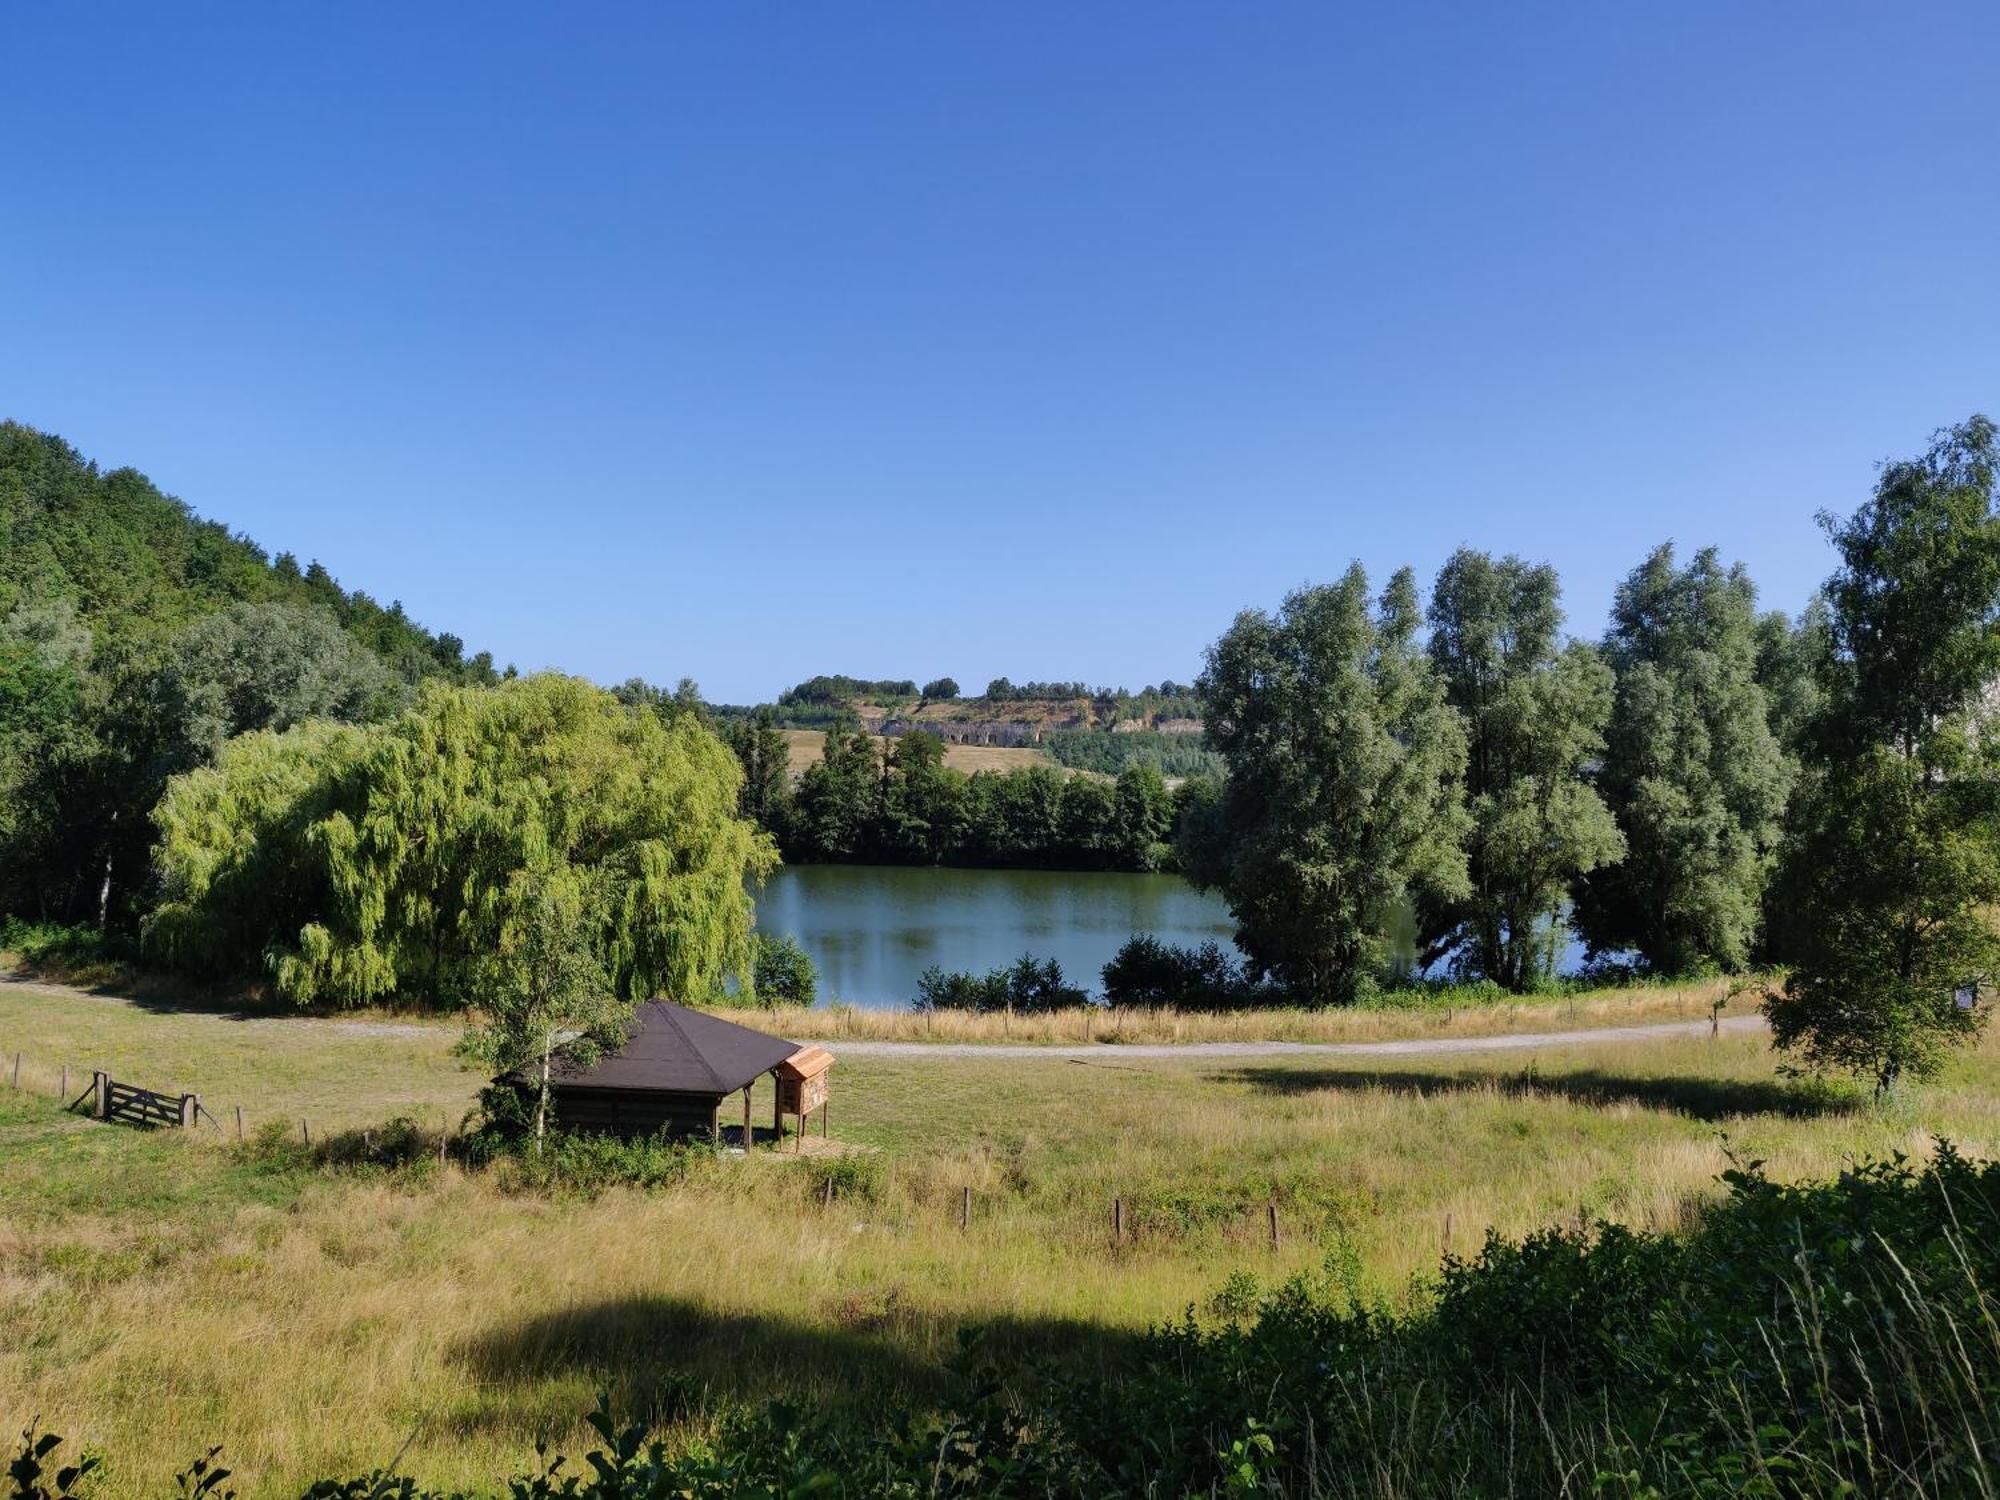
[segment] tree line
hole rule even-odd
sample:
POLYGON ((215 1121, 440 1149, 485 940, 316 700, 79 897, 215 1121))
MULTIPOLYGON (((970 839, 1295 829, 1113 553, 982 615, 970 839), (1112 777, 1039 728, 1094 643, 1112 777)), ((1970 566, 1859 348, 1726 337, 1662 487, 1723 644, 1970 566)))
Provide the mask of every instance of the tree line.
POLYGON ((946 767, 940 737, 921 729, 878 741, 850 718, 827 730, 822 757, 792 782, 785 739, 772 712, 726 723, 722 731, 743 768, 741 813, 773 835, 789 860, 1146 871, 1167 867, 1182 802, 1152 765, 1130 764, 1114 780, 1064 774, 1053 766, 968 774, 946 767))
POLYGON ((318 562, 303 568, 288 553, 272 558, 248 539, 197 516, 131 468, 102 472, 58 438, 10 421, 0 424, 0 740, 0 911, 130 932, 147 907, 153 809, 172 776, 207 763, 232 735, 320 718, 378 721, 410 703, 422 683, 491 684, 501 678, 486 652, 468 657, 458 637, 424 630, 396 605, 344 590, 318 562))
POLYGON ((1871 1073, 1880 1089, 1934 1068, 1945 1044, 1978 1028, 1998 955, 1990 912, 2000 897, 2000 737, 1991 718, 2000 674, 2000 520, 1994 516, 1995 429, 1981 416, 1941 434, 1923 457, 1886 466, 1871 498, 1850 520, 1823 519, 1839 561, 1822 593, 1798 620, 1759 611, 1751 579, 1708 548, 1681 562, 1670 544, 1657 548, 1619 586, 1607 635, 1596 643, 1563 639, 1559 583, 1552 567, 1462 549, 1439 572, 1426 607, 1407 568, 1376 595, 1359 563, 1334 584, 1297 590, 1274 612, 1244 611, 1211 649, 1198 685, 1209 739, 1227 774, 1182 817, 1179 858, 1192 880, 1225 896, 1252 967, 1307 1003, 1351 1003, 1376 981, 1397 912, 1416 908, 1423 961, 1522 991, 1550 974, 1569 922, 1597 957, 1626 955, 1665 974, 1786 965, 1767 1005, 1778 1039, 1811 1062, 1871 1073))

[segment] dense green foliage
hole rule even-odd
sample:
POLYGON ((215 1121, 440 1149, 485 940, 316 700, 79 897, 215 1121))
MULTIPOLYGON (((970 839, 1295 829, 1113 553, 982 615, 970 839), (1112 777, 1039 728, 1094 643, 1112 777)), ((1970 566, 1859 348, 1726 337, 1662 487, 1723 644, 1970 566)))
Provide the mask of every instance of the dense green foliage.
POLYGON ((1471 822, 1466 844, 1469 885, 1460 893, 1434 895, 1422 904, 1424 965, 1448 954, 1458 974, 1490 980, 1518 992, 1552 976, 1562 939, 1561 910, 1577 877, 1619 860, 1626 844, 1589 776, 1603 749, 1613 695, 1613 672, 1587 644, 1560 642, 1559 586, 1553 568, 1461 549, 1440 570, 1429 611, 1429 656, 1469 738, 1463 783, 1471 822))
POLYGON ((2000 738, 1994 734, 1994 695, 2000 675, 2000 519, 1994 512, 1997 449, 1994 424, 1979 419, 1943 435, 1925 458, 1885 468, 1872 501, 1845 524, 1828 523, 1843 564, 1828 584, 1830 649, 1820 657, 1820 698, 1807 733, 1813 752, 1805 793, 1795 801, 1781 889, 1791 910, 1789 978, 1765 1005, 1779 1047, 1798 1051, 1810 1065, 1863 1073, 1885 1091, 1902 1076, 1934 1073, 1944 1047, 1977 1034, 1990 1008, 1979 993, 2000 978, 2000 947, 1990 914, 2000 902, 2000 738))
POLYGON ((346 729, 321 723, 232 741, 217 765, 175 779, 156 813, 163 901, 145 929, 148 949, 173 967, 218 975, 269 976, 285 996, 353 1005, 393 996, 406 1003, 461 1007, 481 995, 521 916, 514 899, 527 875, 576 882, 593 952, 618 996, 703 995, 748 966, 751 911, 743 881, 771 867, 772 851, 737 814, 739 772, 729 751, 695 720, 630 709, 579 679, 544 674, 488 689, 428 686, 411 709, 379 728, 346 729))
POLYGON ((920 695, 925 701, 949 701, 957 699, 960 693, 959 685, 955 679, 947 676, 928 681, 922 688, 920 695))
POLYGON ((1115 776, 1130 764, 1148 765, 1165 777, 1219 776, 1224 768, 1220 757, 1206 747, 1200 735, 1143 729, 1114 732, 1069 730, 1050 731, 1037 743, 1044 752, 1063 766, 1115 776))
MULTIPOLYGON (((1931 1165, 1863 1164, 1830 1183, 1781 1187, 1751 1167, 1728 1175, 1729 1196, 1683 1232, 1652 1235, 1612 1225, 1547 1230, 1518 1243, 1492 1239, 1470 1260, 1446 1259, 1432 1296, 1404 1315, 1362 1301, 1338 1247, 1320 1272, 1265 1293, 1245 1274, 1218 1293, 1212 1314, 1101 1347, 1090 1375, 989 1363, 973 1339, 944 1400, 883 1412, 834 1403, 809 1413, 781 1403, 724 1408, 707 1436, 670 1446, 602 1408, 590 1418, 602 1446, 574 1471, 553 1461, 493 1492, 520 1499, 635 1500, 756 1495, 935 1496, 1269 1495, 1338 1497, 1595 1495, 1630 1500, 1674 1496, 1985 1495, 2000 1482, 2000 1352, 1989 1290, 2000 1278, 2000 1165, 1968 1163, 1945 1146, 1931 1165)), ((410 1480, 383 1473, 313 1486, 307 1496, 446 1500, 410 1480)), ((33 1454, 38 1474, 56 1461, 53 1444, 33 1454)))
POLYGON ((1237 922, 1238 944, 1255 965, 1307 1003, 1348 1003, 1358 997, 1384 966, 1394 916, 1410 897, 1433 903, 1459 899, 1468 892, 1464 846, 1468 830, 1462 788, 1467 741, 1462 717, 1446 702, 1440 678, 1415 639, 1420 621, 1414 577, 1399 571, 1371 610, 1366 575, 1357 563, 1338 584, 1290 594, 1277 616, 1245 611, 1211 650, 1201 681, 1209 736, 1229 768, 1212 815, 1185 822, 1183 865, 1196 883, 1223 893, 1237 922))
POLYGON ((810 956, 789 934, 777 938, 760 932, 755 938, 752 994, 759 1005, 777 1005, 812 1006, 817 998, 817 973, 810 956))
MULTIPOLYGON (((766 799, 760 822, 779 836, 787 858, 799 861, 1140 870, 1161 869, 1170 860, 1177 801, 1156 769, 1140 763, 1126 767, 1114 783, 1037 766, 1004 773, 961 773, 945 766, 942 740, 919 729, 879 743, 849 721, 827 732, 821 760, 804 771, 787 797, 766 799)), ((730 735, 749 776, 759 767, 756 731, 737 728, 730 735)))
POLYGON ((1011 1012, 1032 1013, 1073 1008, 1088 1003, 1087 992, 1068 982, 1057 959, 1039 960, 1026 953, 1012 965, 992 970, 983 975, 946 971, 935 965, 925 970, 919 979, 918 993, 912 1000, 912 1008, 918 1011, 957 1010, 981 1013, 1011 1012))
POLYGON ((918 686, 913 679, 881 680, 860 679, 838 674, 816 676, 787 689, 778 696, 777 704, 783 707, 810 705, 844 705, 859 701, 881 702, 913 699, 918 696, 918 686))
POLYGON ((1626 843, 1626 858, 1590 872, 1577 887, 1576 921, 1587 942, 1598 952, 1634 950, 1656 969, 1671 973, 1746 966, 1756 948, 1762 901, 1795 768, 1773 731, 1771 709, 1758 676, 1760 646, 1754 587, 1741 567, 1725 569, 1712 548, 1677 569, 1671 545, 1660 547, 1620 585, 1604 650, 1617 676, 1617 696, 1598 784, 1626 843))
POLYGON ((1101 970, 1103 1001, 1109 1005, 1195 1010, 1232 1008, 1263 997, 1237 958, 1212 941, 1191 948, 1163 942, 1150 934, 1137 934, 1127 940, 1101 970))
POLYGON ((0 423, 0 908, 55 921, 89 920, 129 929, 144 909, 151 811, 168 775, 202 762, 229 735, 325 715, 366 721, 393 711, 417 683, 434 677, 468 683, 497 680, 489 656, 466 657, 458 638, 424 631, 401 610, 341 589, 318 563, 303 570, 287 553, 272 560, 253 543, 197 516, 131 469, 101 472, 61 440, 15 423, 0 423))

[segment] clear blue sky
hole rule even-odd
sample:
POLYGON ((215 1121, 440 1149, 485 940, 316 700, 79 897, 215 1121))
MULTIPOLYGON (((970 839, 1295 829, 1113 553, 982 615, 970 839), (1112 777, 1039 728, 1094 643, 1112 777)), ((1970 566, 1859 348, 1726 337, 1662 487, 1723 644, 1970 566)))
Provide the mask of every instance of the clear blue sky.
POLYGON ((1431 571, 1460 542, 1556 562, 1578 633, 1597 634, 1615 582, 1659 539, 1715 545, 1751 566, 1768 603, 1796 610, 1829 566, 1812 513, 1863 499, 1876 464, 2000 397, 2000 124, 1992 83, 2000 6, 1981 4, 1178 5, 1174 4, 17 5, 3 29, 0 413, 61 433, 105 465, 133 464, 198 508, 523 666, 700 681, 713 698, 750 701, 812 672, 1125 682, 1188 676, 1235 610, 1363 562, 1431 571))

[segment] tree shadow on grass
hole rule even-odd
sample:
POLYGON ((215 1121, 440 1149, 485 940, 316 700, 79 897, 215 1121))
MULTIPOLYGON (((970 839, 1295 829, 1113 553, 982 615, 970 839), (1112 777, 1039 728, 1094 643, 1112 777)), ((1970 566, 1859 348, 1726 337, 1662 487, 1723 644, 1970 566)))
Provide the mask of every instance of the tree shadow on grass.
POLYGON ((1591 1069, 1545 1073, 1532 1066, 1508 1071, 1477 1069, 1428 1072, 1416 1070, 1349 1070, 1252 1067, 1232 1070, 1217 1077, 1276 1094, 1383 1091, 1423 1095, 1492 1092, 1519 1098, 1549 1098, 1601 1108, 1626 1104, 1678 1114, 1707 1122, 1721 1122, 1757 1114, 1805 1118, 1853 1114, 1863 1106, 1858 1094, 1810 1081, 1627 1075, 1591 1069))
POLYGON ((670 1295, 644 1295, 564 1308, 467 1340, 456 1352, 468 1371, 488 1386, 523 1388, 565 1377, 586 1377, 593 1388, 608 1390, 619 1409, 656 1425, 706 1415, 736 1403, 772 1398, 865 1402, 889 1413, 897 1400, 945 1398, 955 1386, 950 1367, 962 1357, 1005 1371, 1021 1367, 1101 1375, 1130 1357, 1140 1337, 1130 1332, 1061 1318, 961 1320, 902 1307, 892 1293, 838 1305, 816 1318, 807 1314, 720 1312, 670 1295), (961 1327, 972 1329, 969 1349, 962 1349, 961 1327))

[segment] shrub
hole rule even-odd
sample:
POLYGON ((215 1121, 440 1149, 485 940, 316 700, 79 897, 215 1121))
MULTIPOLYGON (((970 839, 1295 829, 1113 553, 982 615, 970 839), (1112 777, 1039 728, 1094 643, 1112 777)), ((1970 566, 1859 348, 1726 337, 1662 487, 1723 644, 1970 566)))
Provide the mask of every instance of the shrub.
POLYGON ((774 937, 759 933, 755 939, 753 987, 756 1004, 767 1006, 783 1004, 811 1007, 817 1000, 817 974, 810 956, 790 935, 774 937))
POLYGON ((1140 1006, 1181 1009, 1218 1009, 1242 1004, 1251 996, 1251 983, 1241 964, 1213 940, 1192 948, 1165 943, 1148 933, 1131 937, 1102 969, 1104 1000, 1112 1006, 1140 1006))
POLYGON ((935 965, 925 970, 919 980, 919 992, 911 1004, 916 1011, 961 1010, 983 1013, 1006 1011, 1037 1013, 1081 1006, 1090 1003, 1088 994, 1081 988, 1068 984, 1057 959, 1039 961, 1025 953, 1015 964, 979 975, 963 972, 948 972, 935 965))
POLYGON ((509 1192, 537 1191, 593 1197, 615 1186, 657 1190, 684 1183, 715 1161, 715 1150, 707 1143, 650 1137, 627 1140, 605 1135, 558 1131, 549 1135, 539 1156, 527 1148, 506 1154, 496 1163, 501 1187, 509 1192))

